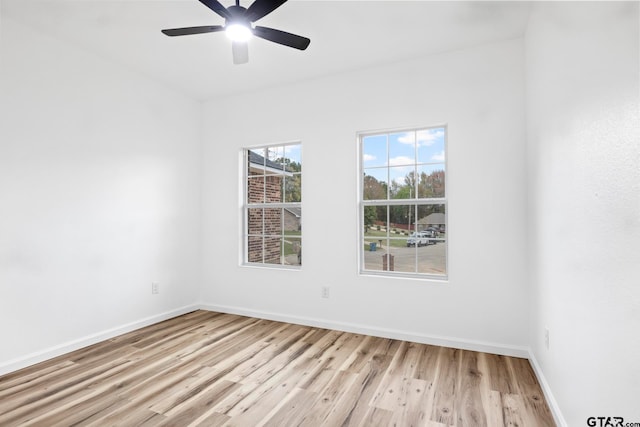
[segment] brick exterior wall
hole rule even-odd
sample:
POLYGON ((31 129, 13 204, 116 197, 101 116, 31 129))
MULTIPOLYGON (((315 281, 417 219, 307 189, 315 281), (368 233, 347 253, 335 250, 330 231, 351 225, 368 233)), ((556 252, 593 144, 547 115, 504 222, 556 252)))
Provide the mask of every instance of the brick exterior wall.
MULTIPOLYGON (((269 236, 282 236, 282 208, 269 208, 257 209, 249 209, 248 222, 248 233, 261 236, 250 236, 248 243, 248 261, 262 263, 264 254, 264 263, 281 264, 281 238, 265 237, 269 236)), ((249 203, 282 202, 282 177, 274 175, 263 176, 255 172, 250 172, 247 191, 249 203)))

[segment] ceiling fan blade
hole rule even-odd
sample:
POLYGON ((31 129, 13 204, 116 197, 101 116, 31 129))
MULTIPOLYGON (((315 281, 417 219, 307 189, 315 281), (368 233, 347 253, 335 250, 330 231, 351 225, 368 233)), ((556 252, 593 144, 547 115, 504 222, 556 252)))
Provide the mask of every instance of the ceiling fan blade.
POLYGON ((190 27, 170 29, 161 30, 165 35, 170 36, 177 36, 197 34, 216 32, 222 31, 226 28, 220 25, 216 25, 214 26, 206 26, 190 27))
POLYGON ((273 11, 288 0, 255 0, 247 10, 245 14, 246 18, 251 22, 253 22, 265 16, 273 11))
POLYGON ((216 0, 199 0, 200 2, 216 13, 222 17, 226 19, 231 17, 231 13, 220 3, 216 0))
POLYGON ((243 64, 248 62, 248 42, 237 42, 233 41, 232 44, 233 64, 243 64))
POLYGON ((253 30, 253 34, 258 37, 280 44, 301 50, 305 50, 310 44, 310 39, 304 37, 278 30, 266 27, 256 26, 253 30))

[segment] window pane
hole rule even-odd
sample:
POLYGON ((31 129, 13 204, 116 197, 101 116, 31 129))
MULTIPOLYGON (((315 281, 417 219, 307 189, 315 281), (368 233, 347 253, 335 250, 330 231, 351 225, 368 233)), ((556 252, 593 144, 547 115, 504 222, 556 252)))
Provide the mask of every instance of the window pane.
POLYGON ((283 201, 283 183, 284 175, 270 175, 265 177, 265 203, 278 203, 283 201))
POLYGON ((301 236, 301 207, 291 207, 283 209, 284 227, 284 235, 289 236, 301 236))
POLYGON ((445 132, 444 128, 436 128, 432 129, 428 129, 417 131, 417 141, 418 163, 441 163, 445 161, 445 132))
POLYGON ((292 176, 285 176, 283 182, 283 193, 284 201, 289 202, 301 202, 301 175, 296 173, 292 176))
MULTIPOLYGON (((387 262, 387 271, 393 271, 407 273, 416 273, 416 254, 418 249, 417 247, 413 246, 407 247, 406 243, 407 239, 391 241, 390 256, 387 262)), ((421 251, 423 247, 418 247, 421 251)))
POLYGON ((436 164, 430 165, 418 166, 418 174, 419 178, 418 189, 418 198, 441 198, 445 197, 445 168, 444 164, 436 164))
POLYGON ((446 229, 446 225, 445 204, 435 204, 433 205, 418 205, 418 219, 416 225, 418 231, 436 231, 439 233, 443 233, 446 229))
POLYGON ((247 203, 264 203, 264 184, 265 180, 264 176, 249 176, 247 186, 247 203))
POLYGON ((267 160, 273 164, 281 165, 285 156, 284 153, 284 146, 273 146, 266 148, 267 154, 267 160))
POLYGON ((248 236, 247 251, 248 262, 252 262, 261 263, 263 262, 263 238, 260 236, 248 236))
POLYGON ((284 155, 285 157, 284 162, 286 166, 286 171, 291 172, 302 172, 301 151, 301 147, 300 143, 295 145, 289 145, 284 147, 284 155))
POLYGON ((293 237, 290 235, 285 235, 285 238, 283 239, 283 243, 284 265, 301 265, 302 252, 301 243, 301 239, 298 237, 293 237))
POLYGON ((391 245, 388 249, 388 251, 384 254, 382 254, 381 259, 381 271, 395 271, 395 253, 394 255, 395 250, 391 245))
POLYGON ((447 247, 446 239, 441 238, 432 241, 432 244, 426 247, 421 248, 418 251, 418 272, 427 274, 444 275, 447 273, 446 268, 446 245, 447 247))
POLYGON ((248 212, 247 224, 248 234, 253 235, 259 235, 263 234, 263 208, 251 208, 247 210, 248 212))
POLYGON ((364 269, 369 270, 382 271, 383 263, 382 257, 387 254, 388 244, 388 239, 384 238, 378 239, 370 239, 366 238, 363 243, 364 255, 364 269))
POLYGON ((412 165, 415 163, 415 132, 404 132, 389 135, 389 166, 412 165))
POLYGON ((363 138, 362 147, 362 163, 364 168, 379 166, 387 166, 387 139, 386 135, 376 135, 374 136, 368 136, 363 138))
POLYGON ((263 174, 264 172, 265 154, 265 150, 262 148, 258 149, 254 149, 248 150, 249 175, 256 174, 263 174))
POLYGON ((264 234, 270 236, 280 236, 282 233, 283 210, 280 208, 264 208, 264 234))
POLYGON ((387 168, 377 168, 375 169, 365 169, 363 180, 363 196, 364 200, 387 200, 387 168))
POLYGON ((416 197, 415 188, 415 177, 414 166, 410 167, 393 167, 389 168, 390 178, 391 182, 390 197, 392 199, 407 199, 416 197))
POLYGON ((388 229, 387 224, 387 213, 388 209, 387 206, 363 206, 364 232, 365 237, 370 238, 374 241, 379 238, 386 238, 388 229))
POLYGON ((413 230, 415 226, 416 218, 416 205, 401 205, 389 206, 390 237, 395 237, 399 235, 404 235, 413 230))
POLYGON ((284 147, 280 146, 275 147, 269 147, 266 149, 267 155, 265 162, 265 175, 282 175, 285 171, 285 167, 283 162, 285 162, 284 155, 284 147))
POLYGON ((278 237, 264 237, 264 264, 282 264, 281 260, 282 252, 282 238, 278 237))

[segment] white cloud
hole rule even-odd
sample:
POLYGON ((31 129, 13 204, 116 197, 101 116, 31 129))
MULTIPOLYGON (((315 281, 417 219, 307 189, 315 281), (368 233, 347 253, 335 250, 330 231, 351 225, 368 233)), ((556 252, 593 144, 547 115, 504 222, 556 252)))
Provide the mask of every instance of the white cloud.
POLYGON ((391 166, 406 165, 411 165, 415 162, 414 161, 413 159, 406 156, 398 156, 389 159, 389 163, 391 166))
POLYGON ((376 157, 375 155, 365 154, 367 153, 363 154, 363 161, 365 162, 372 161, 376 159, 376 157))
POLYGON ((398 142, 405 144, 413 144, 415 141, 415 133, 413 132, 407 132, 402 135, 402 136, 398 138, 398 142))
POLYGON ((418 146, 430 146, 434 144, 438 140, 442 139, 444 136, 444 130, 440 128, 436 129, 429 129, 417 132, 418 146))
POLYGON ((437 128, 435 129, 428 129, 415 132, 405 132, 402 136, 398 137, 398 142, 405 144, 414 144, 417 137, 417 143, 419 147, 430 146, 436 142, 444 137, 444 130, 441 128, 437 128))
POLYGON ((444 151, 442 151, 439 153, 434 154, 431 158, 431 160, 440 162, 444 162, 445 160, 445 155, 444 151))

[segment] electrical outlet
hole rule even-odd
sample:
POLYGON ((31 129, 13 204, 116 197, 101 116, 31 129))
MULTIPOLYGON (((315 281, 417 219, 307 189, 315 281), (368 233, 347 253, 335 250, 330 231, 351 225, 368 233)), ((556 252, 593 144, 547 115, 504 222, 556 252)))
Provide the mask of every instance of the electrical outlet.
POLYGON ((159 294, 159 283, 155 282, 153 282, 152 285, 152 294, 159 294))
POLYGON ((549 330, 548 328, 545 328, 545 337, 544 335, 545 345, 546 349, 549 350, 550 345, 549 330))
POLYGON ((324 298, 329 298, 330 293, 330 289, 329 286, 323 286, 321 292, 321 297, 324 298))

